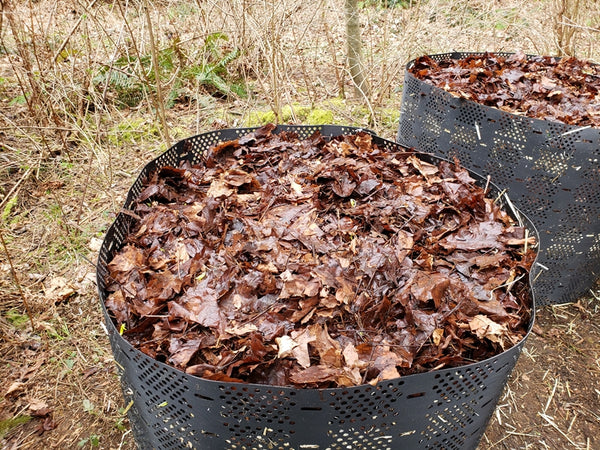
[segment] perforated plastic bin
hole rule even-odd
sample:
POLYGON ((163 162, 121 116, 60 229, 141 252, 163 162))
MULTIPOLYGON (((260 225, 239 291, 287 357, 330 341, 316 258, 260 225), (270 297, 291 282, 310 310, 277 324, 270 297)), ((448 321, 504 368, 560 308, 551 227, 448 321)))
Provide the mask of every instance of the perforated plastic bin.
MULTIPOLYGON (((99 293, 111 344, 120 375, 125 402, 132 405, 128 412, 136 442, 141 450, 191 448, 204 450, 261 449, 299 450, 304 449, 338 450, 349 449, 395 450, 400 449, 443 449, 460 450, 476 448, 525 341, 490 359, 461 367, 408 376, 374 385, 366 385, 349 388, 307 389, 212 381, 189 375, 147 356, 133 347, 118 333, 115 324, 105 308, 106 293, 104 280, 108 263, 123 241, 130 223, 129 215, 120 214, 108 231, 99 254, 97 277, 99 293)), ((203 152, 216 143, 246 134, 251 129, 236 129, 210 132, 181 141, 145 167, 130 191, 125 204, 126 209, 140 193, 142 184, 149 172, 164 165, 177 165, 185 159, 198 164, 203 152)), ((292 130, 304 138, 319 130, 325 137, 351 133, 357 129, 334 126, 281 126, 275 131, 292 130)), ((374 142, 391 151, 406 151, 399 144, 374 136, 374 142)), ((521 219, 536 237, 537 231, 524 215, 521 219)), ((434 162, 440 159, 427 155, 420 155, 425 161, 434 162)), ((472 173, 473 177, 483 184, 485 179, 472 173)), ((533 323, 534 308, 532 304, 530 329, 533 323)))
MULTIPOLYGON (((414 59, 406 66, 398 135, 397 140, 400 144, 450 159, 458 157, 462 165, 485 175, 491 174, 497 185, 507 189, 511 199, 535 224, 540 233, 542 251, 537 260, 545 269, 534 283, 537 304, 544 305, 574 301, 593 287, 600 273, 600 129, 574 126, 516 115, 460 98, 416 78, 408 70, 414 63, 414 59)), ((478 53, 448 53, 429 56, 435 60, 457 59, 478 53)), ((496 53, 502 57, 510 54, 496 53)))

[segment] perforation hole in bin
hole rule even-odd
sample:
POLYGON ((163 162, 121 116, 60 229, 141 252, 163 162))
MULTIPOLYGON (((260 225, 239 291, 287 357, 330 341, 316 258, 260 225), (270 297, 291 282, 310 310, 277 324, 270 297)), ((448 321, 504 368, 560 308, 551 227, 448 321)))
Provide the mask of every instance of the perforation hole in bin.
POLYGON ((458 405, 455 404, 425 415, 426 419, 431 423, 431 428, 442 434, 449 434, 458 432, 475 422, 474 421, 476 411, 472 404, 465 402, 458 405))
POLYGON ((429 133, 436 137, 439 137, 442 131, 441 122, 439 118, 434 110, 429 110, 421 117, 421 126, 429 133))
MULTIPOLYGON (((593 236, 592 242, 590 246, 590 250, 589 250, 591 254, 595 254, 600 251, 600 235, 598 234, 597 234, 593 236)), ((596 256, 597 259, 600 259, 600 257, 596 256)))
POLYGON ((401 113, 406 115, 410 117, 414 116, 416 110, 417 112, 418 103, 415 97, 418 93, 414 93, 410 86, 415 86, 414 80, 406 80, 406 96, 407 96, 405 104, 402 105, 402 109, 401 113))
POLYGON ((494 146, 490 151, 485 171, 493 176, 494 182, 498 185, 507 185, 509 181, 514 179, 515 175, 514 169, 520 158, 520 151, 511 144, 508 144, 502 141, 494 140, 494 146))
POLYGON ((268 427, 253 426, 242 426, 226 441, 229 445, 224 450, 260 450, 264 449, 275 450, 289 450, 292 448, 289 443, 279 436, 272 434, 273 430, 268 427))
POLYGON ((582 178, 590 181, 598 185, 600 184, 600 166, 597 162, 588 165, 587 167, 581 168, 581 174, 582 178))
MULTIPOLYGON (((573 278, 570 282, 566 287, 566 289, 581 288, 584 283, 585 283, 585 279, 581 279, 573 278)), ((594 265, 591 261, 588 265, 582 267, 581 270, 587 270, 591 272, 597 269, 598 265, 594 265)), ((596 263, 598 262, 597 260, 596 263)))
POLYGON ((564 242, 556 243, 549 246, 546 250, 546 254, 548 258, 556 260, 561 260, 565 258, 569 258, 573 257, 576 253, 574 245, 564 242))
POLYGON ((426 104, 428 108, 433 112, 438 119, 443 119, 449 106, 449 103, 443 95, 439 95, 436 91, 431 94, 428 98, 426 104))
POLYGON ((429 423, 421 433, 422 438, 419 442, 427 449, 434 449, 461 450, 468 436, 463 431, 457 432, 459 427, 446 421, 447 419, 442 412, 435 415, 427 415, 426 419, 429 423))
POLYGON ((381 148, 389 152, 393 152, 404 151, 404 149, 399 147, 393 143, 387 140, 382 142, 378 140, 373 141, 381 148))
POLYGON ((499 136, 503 137, 503 140, 508 139, 513 141, 516 143, 522 143, 527 142, 529 136, 532 132, 531 122, 529 119, 508 114, 501 114, 499 121, 499 128, 494 132, 499 136))
POLYGON ((591 183, 583 183, 577 187, 575 191, 575 202, 586 203, 596 205, 600 204, 600 188, 597 184, 591 183))
POLYGON ((222 141, 220 133, 216 132, 208 132, 194 137, 189 140, 189 149, 196 152, 196 149, 204 149, 206 150, 222 141))
POLYGON ((334 431, 330 430, 328 433, 333 442, 326 450, 352 450, 356 449, 365 450, 393 450, 393 436, 389 435, 384 423, 384 427, 371 427, 366 431, 363 426, 358 430, 354 428, 342 429, 334 431))
POLYGON ((459 110, 457 117, 457 122, 462 125, 468 130, 471 128, 478 140, 481 135, 482 131, 484 131, 486 125, 485 122, 485 116, 482 112, 480 108, 469 106, 471 105, 466 105, 459 110))
MULTIPOLYGON (((543 197, 536 198, 529 198, 527 199, 530 216, 540 219, 547 220, 549 216, 549 214, 553 214, 552 210, 551 210, 553 203, 551 199, 543 197)), ((518 199, 513 199, 518 201, 518 199)))
POLYGON ((457 158, 463 167, 468 167, 473 170, 481 169, 481 166, 473 163, 472 154, 473 149, 477 144, 478 135, 476 127, 458 124, 450 133, 449 149, 444 156, 451 160, 457 158))
POLYGON ((380 385, 374 388, 366 387, 360 392, 354 393, 345 390, 340 392, 330 391, 328 403, 335 411, 335 415, 329 424, 334 427, 339 424, 360 424, 368 421, 396 417, 399 413, 395 403, 404 396, 400 389, 404 382, 400 381, 396 383, 385 385, 380 385))
POLYGON ((494 145, 492 150, 490 153, 490 157, 496 159, 503 166, 517 166, 523 159, 523 151, 525 147, 524 145, 516 142, 507 142, 503 140, 494 138, 494 145))
POLYGON ((295 423, 291 411, 296 407, 295 392, 291 390, 265 389, 231 385, 219 385, 220 393, 219 397, 221 405, 220 416, 226 419, 231 419, 226 422, 228 431, 238 437, 239 443, 250 443, 257 444, 272 442, 284 442, 295 433, 295 423), (254 430, 251 434, 249 430, 254 430))
POLYGON ((309 137, 317 131, 320 130, 320 127, 312 126, 309 125, 302 129, 298 135, 300 139, 304 139, 309 137))
POLYGON ((558 122, 549 121, 547 124, 549 139, 553 144, 559 142, 566 148, 570 147, 572 143, 579 139, 578 135, 578 131, 579 127, 576 127, 562 123, 558 122))
MULTIPOLYGON (((407 121, 403 121, 400 126, 400 128, 399 132, 402 136, 406 138, 412 134, 413 130, 412 122, 407 121)), ((411 112, 407 112, 408 115, 411 112)))
MULTIPOLYGON (((178 164, 180 159, 180 154, 177 152, 166 152, 157 157, 154 164, 158 167, 170 166, 174 166, 178 164)), ((149 174, 142 172, 142 178, 146 178, 144 177, 149 174)))
POLYGON ((424 152, 435 153, 440 154, 440 148, 438 144, 438 140, 433 136, 429 135, 421 134, 423 135, 419 135, 418 142, 418 149, 424 152))
POLYGON ((477 144, 478 136, 476 127, 462 124, 458 124, 453 130, 449 130, 450 136, 450 145, 459 145, 467 149, 471 149, 477 144))
MULTIPOLYGON (((437 382, 433 387, 434 393, 440 398, 442 402, 449 402, 474 396, 480 397, 487 388, 485 381, 489 375, 488 371, 482 369, 478 370, 473 370, 469 368, 463 371, 446 372, 444 375, 436 376, 437 382)), ((436 402, 434 405, 430 405, 430 409, 440 403, 436 402)), ((487 370, 492 371, 491 367, 487 370)))
POLYGON ((473 163, 471 156, 471 152, 461 147, 456 148, 452 146, 447 152, 446 156, 449 160, 453 161, 457 159, 462 167, 470 167, 476 170, 482 169, 481 167, 473 163))
POLYGON ((560 218, 560 223, 566 225, 575 222, 582 225, 585 224, 591 225, 597 220, 600 215, 600 208, 596 205, 572 203, 568 206, 563 217, 560 218))
POLYGON ((533 170, 546 172, 551 177, 555 178, 563 176, 569 168, 568 160, 572 158, 568 152, 562 151, 558 148, 554 147, 549 147, 547 148, 540 148, 536 150, 537 156, 532 167, 533 170))
POLYGON ((408 99, 415 95, 420 95, 421 91, 421 82, 416 79, 411 77, 407 80, 406 80, 404 85, 407 91, 408 97, 408 99))
POLYGON ((544 217, 549 212, 556 212, 555 208, 561 208, 565 205, 556 205, 554 199, 560 188, 557 184, 552 182, 552 177, 540 175, 530 177, 524 180, 528 202, 533 206, 529 207, 533 216, 544 217), (542 202, 544 209, 541 209, 538 202, 542 202))

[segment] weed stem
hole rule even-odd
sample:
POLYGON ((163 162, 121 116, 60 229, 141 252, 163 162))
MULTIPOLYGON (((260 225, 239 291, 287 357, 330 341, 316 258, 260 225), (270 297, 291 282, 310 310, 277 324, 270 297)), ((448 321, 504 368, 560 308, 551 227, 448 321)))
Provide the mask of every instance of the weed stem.
POLYGON ((26 297, 23 291, 17 275, 13 265, 11 257, 5 242, 2 230, 0 228, 0 239, 10 267, 12 277, 19 291, 21 297, 28 317, 31 325, 32 331, 36 332, 31 311, 28 304, 26 297))

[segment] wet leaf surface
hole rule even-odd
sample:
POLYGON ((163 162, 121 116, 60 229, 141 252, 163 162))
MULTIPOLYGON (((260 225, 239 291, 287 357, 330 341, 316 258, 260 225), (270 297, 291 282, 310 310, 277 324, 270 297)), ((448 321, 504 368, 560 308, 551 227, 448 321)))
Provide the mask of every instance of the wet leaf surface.
POLYGON ((481 55, 470 55, 463 58, 436 61, 428 56, 417 58, 413 67, 409 69, 415 77, 449 92, 456 96, 512 113, 545 120, 561 122, 571 125, 600 127, 600 67, 590 62, 572 57, 557 58, 546 56, 536 56, 529 58, 521 52, 506 57, 488 53, 481 55))
POLYGON ((465 169, 451 162, 428 163, 412 152, 391 153, 375 145, 367 132, 327 139, 317 134, 302 141, 293 133, 272 134, 273 126, 266 126, 248 135, 211 148, 202 164, 163 168, 150 175, 141 196, 134 204, 130 232, 109 265, 107 307, 125 338, 146 354, 186 372, 209 379, 304 387, 333 387, 372 383, 430 370, 461 365, 493 356, 522 340, 529 322, 531 301, 527 275, 535 258, 535 243, 474 181, 465 169))

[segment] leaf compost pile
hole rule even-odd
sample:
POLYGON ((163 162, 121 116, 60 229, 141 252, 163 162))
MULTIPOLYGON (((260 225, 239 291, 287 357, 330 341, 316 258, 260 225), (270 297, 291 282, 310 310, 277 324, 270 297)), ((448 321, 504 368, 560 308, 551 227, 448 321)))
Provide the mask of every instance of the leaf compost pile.
POLYGON ((600 67, 590 62, 572 57, 557 58, 546 56, 533 56, 528 58, 524 53, 520 52, 506 57, 488 53, 481 55, 470 55, 463 58, 436 61, 428 56, 417 57, 414 66, 408 70, 417 78, 445 90, 456 96, 512 113, 539 119, 560 122, 571 125, 600 127, 600 67))
POLYGON ((352 386, 473 362, 496 355, 522 340, 530 323, 532 300, 527 276, 536 256, 535 239, 512 219, 458 163, 443 161, 433 165, 414 152, 389 152, 374 143, 371 135, 363 132, 326 139, 318 133, 301 141, 294 132, 274 133, 270 124, 240 138, 215 145, 204 154, 202 164, 160 168, 150 176, 128 214, 133 222, 122 246, 108 265, 106 305, 123 336, 141 352, 190 374, 214 380, 312 388, 352 386))

